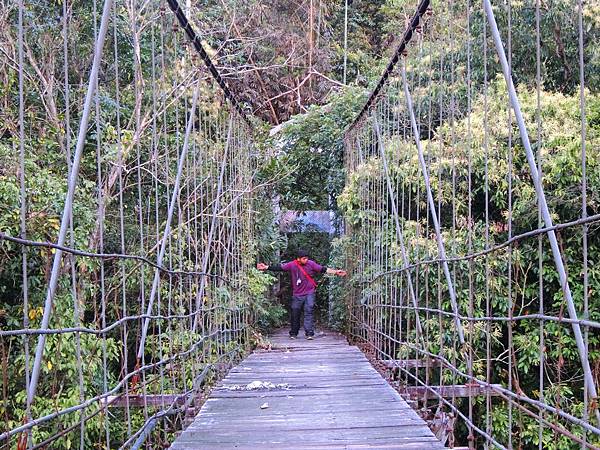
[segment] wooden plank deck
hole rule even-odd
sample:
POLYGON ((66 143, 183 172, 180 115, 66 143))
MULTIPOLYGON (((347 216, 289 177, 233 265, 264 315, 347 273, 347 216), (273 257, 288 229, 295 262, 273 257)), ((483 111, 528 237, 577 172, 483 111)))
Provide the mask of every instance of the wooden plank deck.
POLYGON ((271 337, 273 351, 256 351, 229 372, 211 393, 193 422, 172 444, 172 449, 311 449, 444 449, 443 445, 436 439, 424 422, 377 372, 358 348, 349 345, 344 337, 336 333, 329 332, 310 341, 304 339, 290 340, 286 331, 282 330, 271 337))

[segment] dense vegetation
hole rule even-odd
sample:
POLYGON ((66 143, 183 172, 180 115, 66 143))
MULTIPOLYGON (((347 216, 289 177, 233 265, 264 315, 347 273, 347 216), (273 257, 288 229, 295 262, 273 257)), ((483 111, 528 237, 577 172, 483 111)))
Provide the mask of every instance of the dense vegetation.
MULTIPOLYGON (((191 19, 225 79, 248 111, 257 116, 254 138, 257 142, 252 180, 258 187, 251 210, 252 238, 244 243, 245 265, 287 256, 298 246, 306 246, 324 260, 329 253, 331 266, 343 266, 349 242, 344 236, 331 242, 323 235, 281 236, 274 223, 273 200, 290 210, 333 209, 355 226, 366 220, 361 209, 359 186, 365 177, 380 174, 380 160, 374 156, 354 174, 345 174, 343 135, 380 75, 416 4, 411 0, 349 1, 347 85, 343 85, 344 2, 326 0, 301 2, 223 0, 191 2, 191 19)), ((190 106, 195 60, 183 45, 184 38, 163 1, 153 0, 139 10, 137 2, 116 3, 116 29, 109 32, 99 88, 100 117, 93 116, 102 126, 101 163, 108 172, 105 193, 109 200, 103 251, 118 252, 122 246, 118 211, 121 175, 125 186, 153 186, 163 200, 176 171, 174 157, 186 124, 184 110, 190 106), (157 123, 164 132, 165 153, 155 154, 150 132, 152 121, 139 112, 152 103, 153 61, 164 58, 162 78, 154 85, 157 93, 169 92, 171 103, 157 123), (158 161, 162 164, 159 183, 148 173, 138 172, 140 161, 158 161), (147 133, 135 134, 140 116, 147 133), (181 82, 180 89, 169 90, 175 80, 181 82)), ((410 78, 420 83, 417 107, 423 140, 439 152, 431 161, 431 172, 448 176, 452 164, 449 158, 464 159, 467 151, 472 150, 473 192, 467 192, 465 165, 459 165, 455 193, 449 184, 433 185, 444 209, 450 207, 453 196, 474 199, 473 247, 482 248, 483 181, 484 158, 488 165, 492 240, 505 240, 507 127, 492 127, 486 160, 482 149, 485 81, 490 83, 487 108, 497 117, 507 116, 507 103, 489 33, 486 59, 482 50, 485 18, 478 4, 432 2, 435 19, 426 40, 409 48, 407 63, 410 78), (456 147, 437 137, 450 135, 447 119, 452 113, 453 133, 465 135, 467 108, 471 108, 472 148, 456 147), (429 104, 455 105, 432 116, 429 104), (472 40, 464 39, 468 18, 472 40), (468 64, 471 86, 465 82, 468 64)), ((66 189, 67 162, 73 151, 100 8, 95 12, 91 2, 68 2, 67 69, 71 99, 67 106, 63 65, 63 2, 25 1, 25 168, 28 195, 27 238, 37 241, 53 241, 57 237, 66 189)), ((569 0, 541 2, 540 47, 545 184, 557 223, 580 217, 580 132, 577 10, 569 0)), ((80 402, 75 354, 87 362, 82 382, 87 397, 102 390, 101 364, 110 367, 108 385, 114 385, 124 371, 133 369, 135 356, 123 348, 135 347, 137 327, 124 338, 118 332, 102 341, 84 334, 78 344, 72 336, 49 336, 39 397, 32 412, 35 418, 80 402)), ((10 1, 0 16, 0 102, 0 232, 18 237, 20 217, 17 4, 10 1)), ((0 323, 3 329, 39 326, 53 251, 43 247, 28 251, 29 309, 23 312, 21 247, 0 239, 0 323)), ((588 137, 588 214, 599 213, 600 159, 600 5, 591 1, 584 7, 584 55, 588 137)), ((100 264, 86 259, 66 259, 51 326, 102 325, 98 297, 100 264), (68 273, 73 266, 79 274, 74 295, 68 273), (81 309, 74 315, 74 296, 81 309)), ((510 3, 512 65, 532 136, 536 135, 536 66, 535 1, 529 0, 510 3)), ((558 407, 580 414, 581 377, 571 335, 567 327, 546 323, 548 369, 560 379, 547 394, 558 407)), ((88 132, 74 214, 73 247, 99 252, 98 223, 100 212, 96 174, 97 131, 93 125, 88 132)), ((0 348, 3 370, 0 432, 18 426, 24 418, 25 376, 23 338, 1 338, 0 348)), ((250 306, 258 330, 283 323, 287 316, 281 303, 264 296, 274 277, 249 269, 239 281, 244 295, 225 289, 211 291, 213 302, 250 306)), ((513 255, 515 308, 533 312, 537 307, 537 240, 527 240, 513 255)), ((537 227, 536 201, 518 142, 513 142, 516 199, 513 208, 514 233, 537 227)), ((530 321, 514 327, 519 385, 524 392, 535 397, 538 333, 530 321)), ((132 263, 110 262, 105 265, 106 291, 117 298, 122 288, 128 298, 138 298, 152 271, 132 263), (121 287, 122 271, 129 275, 121 287)), ((424 209, 422 182, 413 158, 412 142, 390 139, 386 144, 394 179, 407 189, 420 189, 421 197, 412 197, 424 209)), ((560 235, 578 308, 581 313, 581 235, 569 229, 560 235)), ((590 319, 598 320, 600 242, 595 224, 589 231, 590 319)), ((208 82, 203 86, 199 108, 206 122, 224 124, 221 92, 208 82)), ((337 282, 331 288, 322 286, 321 300, 334 299, 328 308, 335 327, 346 326, 345 286, 337 282)), ((548 313, 559 314, 565 309, 550 260, 545 260, 543 277, 548 313)), ((140 248, 139 227, 135 213, 125 215, 123 240, 129 249, 140 248)), ((99 415, 87 421, 86 445, 102 447, 105 417, 99 415)), ((535 445, 538 429, 525 416, 514 430, 523 449, 535 445)), ((435 255, 432 241, 415 230, 424 230, 403 210, 404 224, 414 242, 435 255)), ((69 426, 76 426, 79 418, 72 414, 67 421, 34 431, 36 443, 69 426)), ((467 231, 462 227, 448 235, 448 245, 459 254, 466 252, 467 231)), ((110 434, 115 443, 123 441, 128 432, 122 412, 116 412, 110 434)), ((493 284, 495 311, 506 312, 506 283, 493 284)), ((231 348, 225 339, 203 350, 206 364, 231 348)), ((600 363, 598 335, 590 335, 590 359, 597 379, 600 363)), ((198 336, 180 334, 171 344, 171 351, 188 347, 198 336)), ((216 158, 223 149, 217 141, 205 140, 207 160, 216 158)), ((502 434, 507 410, 500 407, 494 411, 494 428, 502 434)), ((571 449, 569 443, 546 432, 544 445, 571 449)), ((133 190, 122 198, 124 210, 135 211, 138 199, 133 190)), ((501 352, 506 344, 506 329, 494 328, 496 350, 501 352)), ((499 25, 505 31, 510 12, 504 4, 496 9, 499 25)), ((493 271, 506 268, 506 254, 497 253, 491 261, 493 271)), ((170 262, 193 267, 196 253, 189 244, 187 258, 170 262)), ((147 236, 164 222, 148 217, 143 228, 147 236)), ((78 439, 67 436, 56 442, 57 449, 73 447, 78 439)), ((150 198, 143 208, 165 210, 164 204, 150 198)), ((477 266, 477 293, 485 281, 482 266, 477 266)), ((456 210, 460 224, 466 223, 464 202, 456 210)), ((476 297, 476 315, 484 314, 483 298, 476 297)), ((393 235, 390 223, 380 238, 391 242, 393 235)), ((139 429, 145 418, 140 414, 133 417, 133 428, 139 429)), ((117 320, 122 313, 117 305, 107 315, 117 320)), ((506 382, 506 372, 494 373, 495 382, 506 382)), ((156 258, 156 249, 147 242, 148 255, 156 258)), ((221 326, 226 318, 215 315, 214 326, 221 326)), ((442 332, 430 324, 433 341, 442 332)), ((158 337, 149 344, 158 352, 158 337)), ((477 329, 476 343, 486 331, 477 329)), ((437 284, 432 273, 424 279, 437 284)), ((444 215, 446 231, 452 225, 444 215)))

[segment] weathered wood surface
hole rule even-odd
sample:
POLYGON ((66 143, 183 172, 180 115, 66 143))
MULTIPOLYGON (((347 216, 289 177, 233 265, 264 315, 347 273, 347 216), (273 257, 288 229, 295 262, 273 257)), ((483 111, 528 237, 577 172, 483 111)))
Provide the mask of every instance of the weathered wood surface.
POLYGON ((444 448, 421 419, 402 398, 374 369, 360 350, 348 344, 344 337, 336 333, 329 332, 310 341, 304 339, 290 340, 284 330, 271 337, 273 351, 256 351, 230 372, 213 391, 190 426, 172 443, 172 449, 350 449, 440 449, 444 448), (244 388, 253 382, 261 382, 264 388, 252 390, 244 388), (266 383, 276 385, 268 389, 266 383))

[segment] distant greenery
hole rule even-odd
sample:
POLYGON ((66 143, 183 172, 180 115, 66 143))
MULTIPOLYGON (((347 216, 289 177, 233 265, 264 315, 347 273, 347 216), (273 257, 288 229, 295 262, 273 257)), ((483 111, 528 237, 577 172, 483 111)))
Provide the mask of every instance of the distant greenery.
MULTIPOLYGON (((340 192, 344 184, 343 161, 343 133, 355 117, 365 100, 365 89, 354 87, 331 95, 327 104, 323 106, 312 105, 307 113, 298 115, 283 125, 281 129, 270 141, 274 152, 273 156, 278 165, 289 167, 289 174, 276 185, 277 192, 281 198, 282 206, 288 209, 302 211, 335 209, 335 196, 340 192)), ((273 170, 266 167, 265 170, 273 170)))

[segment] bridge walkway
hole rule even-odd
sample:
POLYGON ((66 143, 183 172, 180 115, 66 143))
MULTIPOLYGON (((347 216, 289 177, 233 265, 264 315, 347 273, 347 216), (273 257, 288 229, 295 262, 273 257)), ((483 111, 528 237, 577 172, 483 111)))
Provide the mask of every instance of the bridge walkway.
POLYGON ((231 371, 214 389, 191 424, 170 447, 175 450, 192 449, 254 449, 258 448, 281 449, 440 449, 445 448, 435 437, 425 423, 371 365, 362 352, 338 333, 328 332, 309 341, 302 338, 290 340, 284 329, 271 336, 272 350, 256 350, 231 371))

